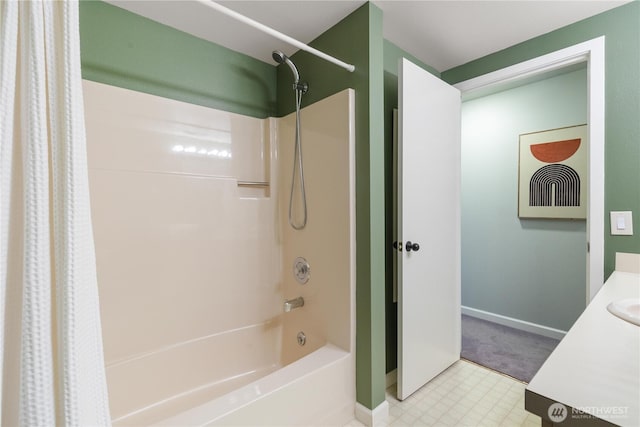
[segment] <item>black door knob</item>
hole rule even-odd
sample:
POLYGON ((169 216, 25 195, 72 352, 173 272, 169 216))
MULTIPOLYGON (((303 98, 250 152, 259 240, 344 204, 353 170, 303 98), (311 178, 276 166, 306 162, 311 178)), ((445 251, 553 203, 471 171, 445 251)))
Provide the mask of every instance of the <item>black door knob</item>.
POLYGON ((407 252, 413 251, 417 251, 421 248, 420 247, 418 243, 412 243, 411 241, 407 241, 405 247, 407 252))
POLYGON ((402 251, 402 242, 394 241, 393 243, 393 247, 395 250, 402 251))

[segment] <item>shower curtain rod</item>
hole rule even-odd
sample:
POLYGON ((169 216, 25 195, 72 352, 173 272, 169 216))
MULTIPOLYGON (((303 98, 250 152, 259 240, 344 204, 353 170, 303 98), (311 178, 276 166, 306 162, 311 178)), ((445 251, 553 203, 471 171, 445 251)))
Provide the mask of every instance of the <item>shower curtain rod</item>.
POLYGON ((228 16, 266 33, 278 39, 321 58, 327 61, 337 65, 352 73, 355 69, 355 66, 344 62, 295 39, 256 21, 230 9, 211 0, 196 0, 199 2, 228 16))

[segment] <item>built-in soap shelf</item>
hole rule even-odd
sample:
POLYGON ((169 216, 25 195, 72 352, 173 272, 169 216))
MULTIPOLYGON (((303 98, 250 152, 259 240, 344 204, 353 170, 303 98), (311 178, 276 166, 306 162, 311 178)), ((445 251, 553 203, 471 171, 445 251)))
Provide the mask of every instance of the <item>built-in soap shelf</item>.
POLYGON ((267 188, 270 186, 270 182, 255 181, 237 181, 238 188, 239 187, 246 187, 263 188, 267 188))
POLYGON ((237 185, 240 197, 243 198, 266 198, 270 197, 270 183, 265 181, 248 181, 238 180, 237 185))

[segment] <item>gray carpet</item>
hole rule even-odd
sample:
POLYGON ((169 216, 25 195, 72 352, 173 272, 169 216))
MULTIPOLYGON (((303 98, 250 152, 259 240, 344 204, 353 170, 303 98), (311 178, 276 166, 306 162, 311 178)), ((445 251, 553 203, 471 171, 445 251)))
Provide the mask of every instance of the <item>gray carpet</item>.
POLYGON ((558 340, 508 327, 487 321, 468 316, 462 314, 462 358, 469 360, 528 383, 560 341, 558 340))

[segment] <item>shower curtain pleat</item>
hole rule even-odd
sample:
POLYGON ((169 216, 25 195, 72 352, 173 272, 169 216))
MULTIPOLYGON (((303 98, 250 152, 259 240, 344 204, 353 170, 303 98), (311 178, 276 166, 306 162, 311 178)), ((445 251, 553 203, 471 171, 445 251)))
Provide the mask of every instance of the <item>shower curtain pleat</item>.
POLYGON ((51 325, 51 268, 49 206, 49 160, 46 100, 46 84, 43 36, 44 27, 41 6, 39 14, 37 4, 29 2, 20 2, 20 13, 27 19, 20 19, 20 66, 21 141, 23 156, 24 216, 24 261, 21 368, 20 373, 20 425, 36 426, 55 425, 55 407, 53 381, 53 359, 51 325))
POLYGON ((14 425, 17 417, 22 426, 84 425, 110 425, 101 331, 93 238, 90 211, 80 60, 78 3, 74 1, 9 1, 0 3, 2 18, 2 113, 0 127, 2 133, 1 162, 0 224, 2 257, 0 267, 2 331, 12 330, 4 325, 18 324, 21 340, 3 338, 2 352, 8 363, 2 364, 2 425, 14 425), (19 385, 12 376, 9 367, 15 364, 19 353, 19 385), (20 298, 21 312, 9 309, 20 298), (11 407, 17 400, 20 404, 18 413, 11 407), (18 28, 17 40, 8 33, 18 28), (24 231, 20 233, 14 227, 21 222, 24 231), (17 82, 7 75, 13 72, 18 75, 17 82), (20 342, 19 352, 11 346, 20 342), (16 252, 21 255, 20 263, 16 261, 16 252))
MULTIPOLYGON (((8 264, 4 261, 9 259, 9 254, 10 208, 13 169, 12 165, 13 149, 14 97, 16 84, 17 44, 17 5, 0 2, 0 259, 2 263, 0 267, 0 345, 3 350, 0 354, 0 368, 5 369, 5 361, 9 358, 5 358, 5 318, 7 311, 5 307, 7 299, 7 284, 9 277, 8 264)), ((0 425, 4 425, 4 389, 5 377, 4 372, 0 376, 0 404, 0 425)))

